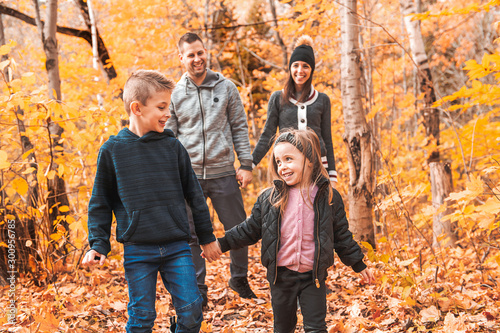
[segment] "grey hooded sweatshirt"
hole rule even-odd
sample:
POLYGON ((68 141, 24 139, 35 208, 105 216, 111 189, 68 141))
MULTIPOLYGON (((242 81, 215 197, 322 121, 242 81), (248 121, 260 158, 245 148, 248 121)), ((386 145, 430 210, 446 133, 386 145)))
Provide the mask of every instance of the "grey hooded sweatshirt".
POLYGON ((242 169, 252 170, 252 159, 249 140, 247 118, 239 93, 235 85, 221 74, 208 69, 206 77, 201 86, 196 86, 185 72, 172 93, 170 106, 171 118, 167 121, 166 128, 171 129, 188 152, 190 156, 193 169, 199 179, 213 179, 235 174, 234 163, 235 159, 234 152, 235 150, 242 169))

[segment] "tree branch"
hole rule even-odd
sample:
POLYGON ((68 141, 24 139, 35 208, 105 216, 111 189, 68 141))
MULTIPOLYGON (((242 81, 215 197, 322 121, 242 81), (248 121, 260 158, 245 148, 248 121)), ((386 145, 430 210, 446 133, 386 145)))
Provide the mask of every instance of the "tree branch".
MULTIPOLYGON (((110 56, 104 43, 104 42, 99 34, 97 34, 98 44, 98 49, 99 57, 103 65, 109 80, 117 77, 117 74, 111 62, 110 56)), ((14 9, 6 6, 0 3, 0 14, 7 15, 18 19, 30 25, 37 26, 36 19, 14 9)), ((77 29, 68 27, 57 26, 56 31, 59 33, 75 37, 83 38, 86 41, 92 46, 92 39, 90 31, 77 29)), ((44 25, 44 21, 41 21, 42 25, 44 25)))

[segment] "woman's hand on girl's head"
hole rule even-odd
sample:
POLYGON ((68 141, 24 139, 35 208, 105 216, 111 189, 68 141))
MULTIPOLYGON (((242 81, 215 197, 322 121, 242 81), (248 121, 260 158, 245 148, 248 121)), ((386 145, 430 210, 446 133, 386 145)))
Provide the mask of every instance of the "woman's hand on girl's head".
POLYGON ((367 268, 363 270, 360 274, 362 278, 366 283, 373 284, 375 283, 375 278, 370 268, 367 267, 367 268))

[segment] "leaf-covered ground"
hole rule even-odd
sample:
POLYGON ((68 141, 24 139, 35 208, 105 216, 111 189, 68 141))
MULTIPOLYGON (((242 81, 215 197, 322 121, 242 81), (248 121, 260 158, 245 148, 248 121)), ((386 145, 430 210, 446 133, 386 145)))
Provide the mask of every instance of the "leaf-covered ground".
MULTIPOLYGON (((419 271, 418 260, 397 261, 392 268, 389 264, 369 263, 377 277, 376 285, 364 285, 358 275, 341 264, 339 259, 330 272, 327 285, 331 291, 328 295, 328 313, 327 320, 329 332, 500 332, 500 275, 497 262, 475 268, 471 251, 456 249, 450 251, 446 258, 446 271, 441 267, 419 271)), ((60 275, 57 283, 37 287, 35 281, 24 278, 17 282, 16 299, 18 310, 16 326, 7 324, 6 307, 2 305, 0 321, 0 332, 122 332, 126 323, 127 288, 120 259, 111 259, 106 267, 93 269, 79 268, 74 272, 60 275)), ((204 316, 202 332, 272 332, 272 314, 268 284, 265 278, 265 270, 259 261, 260 251, 256 245, 250 248, 251 257, 249 270, 250 284, 259 298, 255 300, 242 299, 226 286, 229 275, 229 259, 227 255, 216 263, 208 264, 209 306, 204 316)), ((174 314, 170 296, 158 279, 156 332, 169 332, 169 318, 174 314)), ((1 304, 8 304, 8 286, 1 289, 1 304)), ((297 332, 302 332, 300 313, 297 332)))

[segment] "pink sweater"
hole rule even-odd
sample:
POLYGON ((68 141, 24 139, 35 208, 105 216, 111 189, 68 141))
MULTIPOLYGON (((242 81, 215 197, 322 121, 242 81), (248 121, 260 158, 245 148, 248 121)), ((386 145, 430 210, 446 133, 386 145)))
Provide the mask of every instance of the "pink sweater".
POLYGON ((302 190, 302 195, 299 189, 291 188, 287 205, 285 210, 281 225, 280 248, 278 252, 278 266, 284 266, 291 270, 299 272, 305 272, 313 270, 315 245, 314 242, 314 217, 313 202, 318 190, 317 185, 310 190, 310 199, 307 198, 307 190, 302 190))

